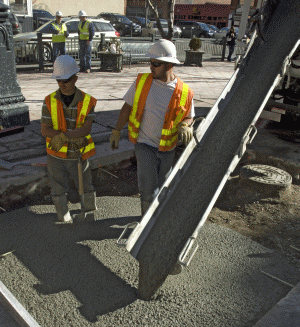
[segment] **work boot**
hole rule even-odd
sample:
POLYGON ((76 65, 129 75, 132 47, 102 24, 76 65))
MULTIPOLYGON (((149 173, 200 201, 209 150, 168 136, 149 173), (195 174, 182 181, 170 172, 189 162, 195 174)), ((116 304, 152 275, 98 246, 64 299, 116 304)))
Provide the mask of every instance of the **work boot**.
POLYGON ((81 212, 78 214, 74 214, 73 217, 74 222, 81 222, 86 221, 90 222, 95 221, 94 212, 97 208, 96 203, 96 194, 95 192, 92 192, 88 193, 84 193, 83 198, 81 201, 81 212))
POLYGON ((151 204, 151 202, 147 201, 141 201, 141 208, 142 216, 144 216, 151 204))
POLYGON ((74 222, 73 221, 69 211, 67 202, 67 198, 66 194, 63 194, 59 196, 52 196, 52 200, 56 208, 58 220, 58 223, 62 224, 66 224, 74 222))

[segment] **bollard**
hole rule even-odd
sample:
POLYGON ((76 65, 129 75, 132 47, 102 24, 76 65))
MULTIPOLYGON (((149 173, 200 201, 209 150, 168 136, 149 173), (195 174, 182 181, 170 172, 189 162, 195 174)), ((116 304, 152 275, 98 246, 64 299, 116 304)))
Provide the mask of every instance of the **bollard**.
POLYGON ((42 41, 42 33, 40 32, 37 33, 38 50, 38 59, 39 67, 39 71, 43 71, 44 68, 43 63, 44 51, 44 47, 42 41))
POLYGON ((224 36, 222 39, 222 54, 221 61, 224 61, 225 58, 225 54, 227 42, 227 38, 224 36))
POLYGON ((155 42, 155 34, 150 34, 151 38, 151 42, 155 42))

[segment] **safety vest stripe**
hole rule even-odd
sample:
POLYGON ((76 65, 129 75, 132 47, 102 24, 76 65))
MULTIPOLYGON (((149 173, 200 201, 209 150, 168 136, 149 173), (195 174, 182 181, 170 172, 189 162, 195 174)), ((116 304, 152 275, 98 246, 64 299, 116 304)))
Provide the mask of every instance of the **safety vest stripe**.
POLYGON ((134 98, 133 106, 129 120, 133 123, 136 128, 139 128, 140 124, 140 122, 139 122, 135 119, 137 110, 138 108, 138 104, 140 97, 141 93, 147 78, 149 76, 148 72, 147 74, 143 74, 137 86, 134 98))
POLYGON ((50 97, 51 109, 51 116, 53 125, 53 129, 58 130, 58 121, 57 104, 57 99, 55 98, 56 92, 56 91, 52 93, 51 93, 50 97))
MULTIPOLYGON (((86 117, 90 101, 91 97, 90 95, 86 94, 85 94, 84 98, 83 103, 80 114, 80 118, 82 116, 86 117)), ((79 120, 78 125, 77 127, 81 127, 82 126, 84 122, 81 122, 81 120, 79 120)))
POLYGON ((167 140, 161 139, 160 142, 160 146, 170 146, 176 141, 177 137, 177 135, 174 136, 174 137, 169 140, 167 140))
POLYGON ((181 96, 180 102, 180 106, 185 106, 188 95, 188 85, 185 83, 183 83, 182 95, 181 96))

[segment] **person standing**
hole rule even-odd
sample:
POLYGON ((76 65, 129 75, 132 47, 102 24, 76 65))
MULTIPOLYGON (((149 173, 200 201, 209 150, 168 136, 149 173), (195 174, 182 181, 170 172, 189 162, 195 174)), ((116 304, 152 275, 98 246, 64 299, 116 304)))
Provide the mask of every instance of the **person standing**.
POLYGON ((95 146, 90 134, 94 117, 94 111, 97 101, 95 98, 78 89, 75 85, 78 79, 77 73, 79 69, 74 58, 67 55, 61 55, 55 60, 52 78, 56 79, 59 89, 46 96, 42 109, 41 128, 42 136, 46 137, 47 165, 52 200, 56 208, 59 223, 71 223, 74 221, 94 220, 94 210, 96 210, 96 196, 94 191, 88 158, 96 153, 95 146), (68 208, 67 194, 70 190, 70 178, 74 181, 75 185, 79 190, 79 166, 78 159, 82 164, 83 186, 84 193, 81 197, 81 213, 71 217, 68 208))
POLYGON ((62 22, 62 16, 63 16, 61 11, 57 11, 56 14, 56 20, 50 24, 50 33, 52 33, 53 53, 53 62, 55 62, 56 58, 60 55, 66 55, 65 44, 66 39, 69 35, 66 24, 62 22))
POLYGON ((227 58, 228 61, 231 62, 231 57, 233 53, 235 48, 237 35, 236 34, 233 26, 232 25, 226 36, 229 48, 229 54, 227 58))
POLYGON ((151 46, 149 52, 151 73, 139 74, 136 80, 130 87, 124 97, 125 102, 120 112, 118 120, 110 138, 111 149, 118 149, 121 131, 128 121, 128 133, 130 141, 135 144, 135 153, 137 161, 138 186, 141 197, 141 204, 142 216, 146 212, 159 189, 165 181, 166 177, 171 171, 175 154, 175 149, 178 139, 187 145, 193 136, 193 130, 191 126, 194 116, 193 91, 175 75, 173 68, 175 64, 180 63, 176 57, 176 49, 173 43, 165 39, 161 39, 151 46))
POLYGON ((91 67, 91 51, 92 41, 95 33, 93 24, 91 21, 87 20, 87 16, 85 12, 86 11, 79 11, 79 17, 80 21, 78 26, 79 44, 80 72, 90 73, 91 67))

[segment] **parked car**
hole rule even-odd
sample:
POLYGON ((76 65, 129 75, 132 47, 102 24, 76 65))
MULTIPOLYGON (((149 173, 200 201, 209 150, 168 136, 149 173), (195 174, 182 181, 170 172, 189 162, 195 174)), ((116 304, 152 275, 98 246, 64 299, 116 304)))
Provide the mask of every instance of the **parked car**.
MULTIPOLYGON (((156 36, 160 35, 160 32, 157 26, 157 22, 155 21, 150 21, 149 23, 148 21, 147 27, 142 28, 142 36, 146 37, 152 34, 153 34, 156 36)), ((174 25, 173 28, 173 37, 181 37, 182 31, 178 26, 174 25)), ((163 29, 164 33, 168 34, 168 24, 167 20, 161 19, 160 22, 163 29)))
POLYGON ((35 30, 46 23, 50 21, 55 20, 55 17, 49 12, 45 10, 37 9, 33 9, 33 26, 34 30, 35 30))
MULTIPOLYGON (((146 23, 146 19, 144 17, 134 16, 128 16, 129 19, 133 22, 141 26, 142 27, 146 27, 147 24, 146 23)), ((149 19, 148 20, 147 18, 147 23, 151 21, 149 19)))
MULTIPOLYGON (((8 17, 8 19, 12 26, 12 31, 14 36, 15 35, 21 33, 22 33, 22 27, 15 14, 11 12, 8 12, 8 17)), ((5 14, 3 15, 2 16, 0 12, 0 24, 5 22, 6 20, 6 15, 7 13, 3 13, 5 14)))
POLYGON ((141 26, 133 22, 128 18, 125 16, 120 14, 110 13, 101 13, 96 17, 98 18, 102 18, 109 21, 115 29, 119 32, 121 36, 130 36, 132 32, 132 36, 140 36, 141 34, 141 26))
POLYGON ((177 25, 181 28, 182 32, 182 37, 191 38, 195 36, 199 38, 212 38, 214 34, 214 33, 208 26, 208 25, 202 22, 192 21, 178 21, 177 25))
MULTIPOLYGON (((225 38, 227 34, 230 29, 229 27, 224 27, 219 30, 219 31, 215 33, 213 37, 217 40, 220 41, 221 41, 224 36, 225 38)), ((235 32, 238 36, 238 30, 239 32, 238 28, 234 27, 235 31, 235 32)))
MULTIPOLYGON (((16 59, 18 61, 32 61, 38 58, 37 32, 43 32, 43 45, 44 61, 52 61, 52 34, 49 34, 49 26, 53 21, 53 20, 43 25, 33 32, 22 33, 14 36, 16 59)), ((99 47, 101 39, 101 34, 104 33, 107 42, 113 38, 118 38, 120 35, 110 23, 110 22, 103 19, 97 19, 88 17, 88 19, 92 21, 95 29, 95 33, 92 45, 92 53, 95 57, 100 49, 99 47)), ((78 30, 79 18, 63 18, 62 22, 66 23, 67 29, 68 27, 69 36, 66 43, 66 50, 69 55, 77 55, 79 50, 78 41, 78 30)))
POLYGON ((213 30, 214 32, 215 33, 219 31, 219 29, 214 25, 208 24, 209 28, 213 30))

